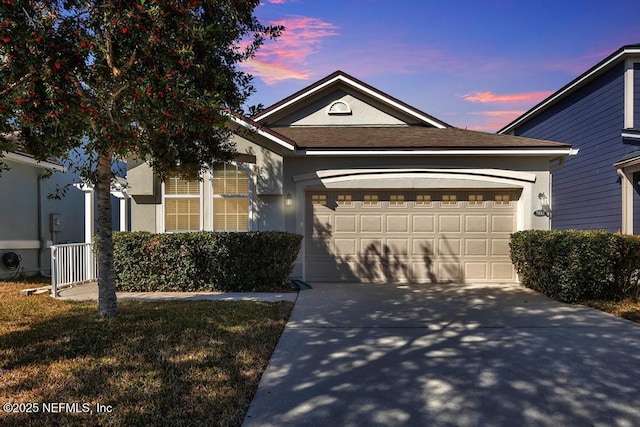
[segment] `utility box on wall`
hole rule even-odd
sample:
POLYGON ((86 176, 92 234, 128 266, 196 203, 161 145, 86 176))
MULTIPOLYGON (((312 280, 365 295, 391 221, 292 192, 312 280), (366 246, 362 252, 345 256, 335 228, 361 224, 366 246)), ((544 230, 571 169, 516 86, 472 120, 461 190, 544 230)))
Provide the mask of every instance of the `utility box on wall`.
POLYGON ((53 232, 59 232, 63 231, 63 222, 62 215, 58 214, 51 214, 50 217, 50 231, 53 232))

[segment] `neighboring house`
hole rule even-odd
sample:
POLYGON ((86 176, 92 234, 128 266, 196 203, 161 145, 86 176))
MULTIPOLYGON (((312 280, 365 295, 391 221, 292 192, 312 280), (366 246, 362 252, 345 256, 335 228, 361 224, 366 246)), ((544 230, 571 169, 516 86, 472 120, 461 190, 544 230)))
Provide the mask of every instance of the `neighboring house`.
POLYGON ((509 234, 517 230, 549 228, 549 218, 534 215, 534 211, 542 212, 539 195, 550 197, 550 163, 573 153, 570 144, 463 130, 451 126, 344 73, 338 71, 270 107, 250 119, 234 116, 229 119, 237 131, 234 138, 239 154, 235 162, 206 171, 202 181, 187 181, 172 177, 160 183, 147 163, 130 161, 127 176, 131 201, 131 229, 155 232, 176 232, 200 230, 284 230, 305 235, 303 245, 292 275, 310 281, 337 281, 344 280, 510 282, 516 279, 509 257, 509 234))
POLYGON ((69 242, 80 242, 84 239, 82 225, 84 218, 82 193, 74 188, 70 188, 62 200, 51 200, 47 196, 56 192, 56 187, 62 187, 73 182, 69 174, 56 172, 49 178, 44 178, 48 170, 63 171, 62 166, 54 160, 38 162, 32 156, 16 151, 3 153, 3 160, 11 169, 2 171, 0 182, 0 280, 11 278, 19 274, 50 273, 50 245, 69 242), (19 266, 14 264, 19 259, 19 266), (18 257, 9 254, 14 252, 18 257))
POLYGON ((622 47, 499 131, 498 133, 565 142, 580 150, 578 155, 567 159, 562 167, 553 172, 552 227, 556 229, 603 229, 613 232, 640 234, 640 197, 638 192, 640 177, 640 44, 622 47))

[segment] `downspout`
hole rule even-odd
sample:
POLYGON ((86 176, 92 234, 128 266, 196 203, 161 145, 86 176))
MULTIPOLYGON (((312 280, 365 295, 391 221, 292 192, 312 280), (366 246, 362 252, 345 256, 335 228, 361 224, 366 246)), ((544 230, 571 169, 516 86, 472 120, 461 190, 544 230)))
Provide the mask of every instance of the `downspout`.
POLYGON ((43 234, 43 228, 42 224, 43 216, 42 185, 42 180, 45 176, 42 174, 37 175, 37 231, 39 242, 38 254, 37 259, 37 265, 39 274, 45 277, 50 277, 50 273, 45 272, 42 267, 42 260, 43 252, 45 248, 46 244, 46 240, 43 234))
POLYGON ((48 177, 46 175, 40 174, 37 179, 38 181, 38 240, 40 243, 38 246, 38 272, 41 276, 46 277, 51 277, 51 271, 45 271, 42 267, 42 258, 44 251, 47 247, 47 238, 43 235, 44 231, 44 227, 42 225, 42 220, 44 216, 43 211, 44 207, 42 201, 42 180, 48 177))

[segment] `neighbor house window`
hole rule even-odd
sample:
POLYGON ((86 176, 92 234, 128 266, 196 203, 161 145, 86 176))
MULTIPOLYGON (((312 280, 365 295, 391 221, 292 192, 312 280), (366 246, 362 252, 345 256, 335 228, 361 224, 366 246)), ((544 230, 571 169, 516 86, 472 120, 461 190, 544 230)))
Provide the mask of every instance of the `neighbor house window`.
POLYGON ((164 227, 166 232, 196 231, 201 230, 202 200, 202 186, 200 180, 187 180, 177 177, 168 177, 164 183, 164 227))
POLYGON ((231 164, 226 164, 217 166, 213 169, 213 227, 214 231, 250 231, 250 204, 251 194, 250 171, 245 168, 231 164))

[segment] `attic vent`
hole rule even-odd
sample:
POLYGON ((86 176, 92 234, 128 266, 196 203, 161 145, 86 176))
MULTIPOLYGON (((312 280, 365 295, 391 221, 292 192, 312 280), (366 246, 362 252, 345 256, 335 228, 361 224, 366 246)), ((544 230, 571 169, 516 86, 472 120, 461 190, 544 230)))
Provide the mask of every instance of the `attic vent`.
POLYGON ((350 114, 352 113, 351 109, 347 103, 343 101, 335 101, 329 106, 328 110, 328 114, 333 115, 341 115, 350 114))

